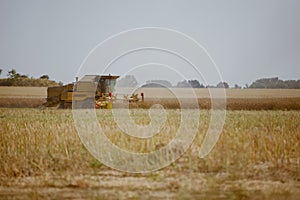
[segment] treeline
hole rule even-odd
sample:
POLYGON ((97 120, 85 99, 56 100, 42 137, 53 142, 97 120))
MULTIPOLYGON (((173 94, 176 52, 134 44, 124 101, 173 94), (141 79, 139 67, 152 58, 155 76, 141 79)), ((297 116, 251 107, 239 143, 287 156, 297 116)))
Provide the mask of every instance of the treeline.
POLYGON ((290 89, 300 89, 300 80, 288 80, 284 81, 279 79, 278 77, 273 77, 275 78, 265 78, 259 79, 252 83, 249 87, 250 88, 273 88, 290 89))
MULTIPOLYGON (((205 85, 201 83, 197 80, 187 80, 179 81, 176 85, 172 85, 169 81, 165 80, 150 80, 146 82, 147 83, 141 86, 142 87, 147 87, 156 88, 163 87, 167 88, 171 87, 184 88, 237 88, 235 89, 244 88, 278 88, 295 89, 299 89, 300 87, 300 80, 288 80, 284 81, 279 79, 278 77, 273 77, 275 78, 265 78, 259 79, 249 85, 247 84, 243 87, 242 87, 237 84, 236 84, 231 87, 230 86, 227 82, 219 82, 218 84, 214 85, 205 85)), ((126 76, 122 78, 117 81, 117 86, 122 87, 135 87, 139 84, 138 83, 136 79, 133 75, 126 75, 126 76)))
MULTIPOLYGON (((29 77, 29 75, 26 75, 18 73, 15 69, 11 69, 7 74, 7 78, 1 78, 0 81, 0 86, 26 86, 41 87, 56 86, 64 84, 61 82, 57 83, 57 82, 53 80, 49 80, 49 76, 45 74, 46 75, 43 75, 38 78, 29 77)), ((1 75, 3 70, 1 68, 0 71, 0 75, 1 75)))
MULTIPOLYGON (((151 88, 163 88, 161 87, 168 88, 172 87, 185 88, 205 88, 209 87, 210 88, 214 87, 221 88, 229 88, 229 84, 225 82, 221 82, 216 85, 217 86, 208 85, 206 86, 201 83, 197 80, 185 80, 178 82, 175 86, 170 83, 169 81, 165 80, 149 80, 145 82, 147 83, 143 85, 140 87, 151 88)), ((117 80, 117 87, 135 87, 139 84, 138 83, 136 79, 133 75, 126 75, 126 76, 117 80)))
MULTIPOLYGON (((151 88, 168 88, 172 87, 183 88, 229 88, 229 84, 225 82, 219 82, 216 86, 210 85, 205 86, 197 80, 185 80, 178 82, 175 86, 170 83, 169 81, 165 80, 149 80, 145 82, 147 83, 143 85, 140 87, 151 88)), ((117 87, 135 87, 139 84, 138 83, 136 79, 133 75, 126 75, 126 76, 118 80, 117 81, 117 87)), ((238 87, 240 86, 235 86, 238 87)))

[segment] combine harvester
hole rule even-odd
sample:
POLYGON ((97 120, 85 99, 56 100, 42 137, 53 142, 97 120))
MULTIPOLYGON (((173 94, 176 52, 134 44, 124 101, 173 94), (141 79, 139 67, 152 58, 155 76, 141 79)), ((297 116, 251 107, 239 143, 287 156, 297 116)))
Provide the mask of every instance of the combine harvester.
MULTIPOLYGON (((116 81, 119 76, 114 76, 110 75, 85 75, 79 82, 77 77, 76 82, 62 86, 48 87, 47 92, 47 102, 43 105, 47 107, 68 108, 72 108, 72 103, 73 99, 80 105, 76 105, 76 108, 97 108, 111 109, 113 101, 117 99, 113 94, 116 83, 116 81)), ((138 102, 140 98, 133 94, 130 98, 124 100, 131 102, 138 102)))

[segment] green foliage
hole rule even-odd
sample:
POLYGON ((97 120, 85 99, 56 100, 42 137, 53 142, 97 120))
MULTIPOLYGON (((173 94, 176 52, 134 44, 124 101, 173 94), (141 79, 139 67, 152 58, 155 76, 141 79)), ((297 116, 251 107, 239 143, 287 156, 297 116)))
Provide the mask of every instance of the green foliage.
POLYGON ((179 82, 178 82, 176 87, 181 88, 188 88, 192 86, 187 82, 189 81, 184 80, 179 82))
POLYGON ((41 79, 45 79, 49 80, 49 76, 47 75, 43 75, 39 78, 41 79))
POLYGON ((17 73, 15 69, 10 69, 12 70, 8 71, 8 75, 7 73, 8 78, 13 79, 20 78, 21 76, 21 74, 17 73))
POLYGON ((42 79, 29 78, 23 77, 19 77, 17 78, 10 78, 0 79, 0 86, 26 86, 41 87, 56 86, 59 84, 52 80, 42 79))
MULTIPOLYGON (((49 76, 47 75, 43 75, 38 79, 33 78, 32 76, 30 79, 28 75, 20 74, 19 72, 18 74, 16 70, 12 68, 13 69, 9 70, 7 76, 9 78, 0 79, 0 86, 28 86, 41 87, 56 86, 63 83, 58 83, 52 80, 49 80, 49 76)), ((0 71, 0 75, 2 71, 2 69, 1 68, 0 71)))
POLYGON ((194 88, 204 88, 204 85, 199 83, 199 81, 197 80, 188 80, 188 83, 194 88))
POLYGON ((219 82, 216 87, 219 88, 229 88, 229 84, 225 82, 219 82))
POLYGON ((272 77, 274 78, 265 78, 259 79, 252 83, 249 87, 250 88, 280 88, 285 89, 283 88, 295 89, 299 89, 300 87, 300 80, 290 80, 284 81, 282 80, 277 77, 272 77))
POLYGON ((13 86, 15 81, 14 79, 0 79, 0 86, 13 86))
POLYGON ((198 80, 187 80, 189 81, 184 80, 180 82, 178 82, 176 87, 181 88, 190 88, 188 87, 197 88, 202 88, 206 87, 202 84, 200 84, 198 80))
POLYGON ((237 84, 235 84, 234 87, 236 89, 240 89, 242 87, 237 84))

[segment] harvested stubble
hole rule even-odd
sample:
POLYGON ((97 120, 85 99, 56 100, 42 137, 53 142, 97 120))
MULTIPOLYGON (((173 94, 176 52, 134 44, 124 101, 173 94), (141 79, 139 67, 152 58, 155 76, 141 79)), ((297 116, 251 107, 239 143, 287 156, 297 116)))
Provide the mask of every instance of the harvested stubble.
MULTIPOLYGON (((27 109, 3 109, 2 107, 0 117, 0 129, 1 145, 0 149, 1 157, 1 164, 0 173, 2 177, 25 176, 47 172, 67 171, 86 170, 93 169, 87 164, 93 161, 81 143, 77 135, 73 124, 72 115, 70 110, 49 110, 27 109)), ((189 162, 193 162, 191 166, 185 164, 185 167, 190 167, 200 170, 224 169, 229 170, 237 168, 251 166, 260 163, 270 164, 274 167, 290 167, 294 169, 299 169, 300 147, 300 113, 296 111, 228 111, 226 122, 222 135, 214 151, 205 160, 199 160, 195 151, 191 151, 187 157, 194 158, 189 162), (200 164, 205 162, 205 166, 200 164)), ((111 140, 118 141, 124 148, 128 147, 135 151, 143 150, 145 147, 137 145, 136 140, 126 136, 120 139, 120 133, 116 124, 111 121, 113 118, 110 110, 99 110, 97 112, 99 117, 100 123, 108 133, 111 140)), ((159 143, 154 143, 150 150, 158 145, 165 145, 171 140, 178 127, 180 113, 179 110, 167 110, 168 116, 167 123, 161 134, 156 138, 159 143)), ((204 134, 207 129, 209 121, 209 111, 202 111, 200 123, 199 136, 195 144, 200 145, 204 134)), ((149 123, 149 118, 146 111, 133 109, 134 113, 139 116, 137 123, 144 124, 149 123)))
MULTIPOLYGON (((269 198, 278 197, 295 199, 300 193, 300 173, 300 112, 296 111, 228 111, 225 126, 219 141, 211 153, 204 159, 198 158, 198 150, 209 124, 210 116, 209 111, 202 110, 198 134, 191 148, 178 160, 174 164, 155 173, 145 174, 131 174, 119 172, 110 169, 92 157, 81 143, 74 127, 71 110, 10 109, 0 108, 0 194, 6 194, 22 192, 22 198, 33 198, 37 197, 50 198, 53 190, 62 192, 56 198, 81 198, 86 197, 97 198, 114 199, 122 197, 131 199, 132 195, 138 198, 143 190, 143 199, 159 198, 163 199, 167 196, 171 198, 225 198, 257 198, 269 198)), ((145 150, 153 150, 160 145, 166 145, 172 138, 177 129, 179 110, 169 109, 166 126, 153 143, 139 142, 125 135, 121 136, 113 120, 111 110, 98 110, 97 114, 101 125, 111 141, 122 148, 127 148, 133 151, 145 152, 145 150)), ((149 123, 148 112, 142 109, 132 109, 131 113, 136 123, 143 124, 149 123)))

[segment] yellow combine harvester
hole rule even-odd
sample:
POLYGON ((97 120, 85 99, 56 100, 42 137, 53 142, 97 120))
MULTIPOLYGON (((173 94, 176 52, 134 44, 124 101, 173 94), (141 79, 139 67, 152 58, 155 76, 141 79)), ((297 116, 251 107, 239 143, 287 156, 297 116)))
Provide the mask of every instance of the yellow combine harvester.
POLYGON ((76 108, 103 108, 112 109, 112 101, 115 99, 112 93, 116 84, 116 80, 120 76, 104 75, 85 75, 79 82, 76 78, 76 82, 62 86, 48 87, 47 92, 47 101, 44 105, 48 107, 71 108, 73 100, 77 103, 76 108))

